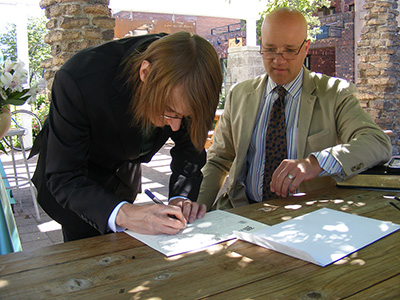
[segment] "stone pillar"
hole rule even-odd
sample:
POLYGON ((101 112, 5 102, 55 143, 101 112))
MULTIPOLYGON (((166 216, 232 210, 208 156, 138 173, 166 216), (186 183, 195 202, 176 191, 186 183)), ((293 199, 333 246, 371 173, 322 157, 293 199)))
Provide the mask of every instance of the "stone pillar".
POLYGON ((261 55, 260 54, 259 46, 245 46, 241 47, 228 48, 227 69, 226 83, 225 88, 227 93, 232 85, 239 82, 249 79, 253 78, 266 72, 265 71, 261 55))
POLYGON ((384 130, 393 130, 391 136, 393 148, 393 155, 399 155, 400 151, 400 89, 399 81, 400 77, 399 50, 398 24, 396 18, 398 14, 397 5, 397 0, 366 0, 363 7, 366 9, 365 21, 358 44, 357 54, 359 57, 357 86, 358 88, 358 97, 363 107, 373 118, 378 125, 384 130))
POLYGON ((45 68, 44 78, 48 81, 48 88, 50 89, 56 72, 64 63, 70 57, 77 52, 88 47, 100 44, 113 39, 114 35, 115 19, 111 17, 111 10, 108 8, 109 0, 41 0, 40 7, 45 9, 45 14, 49 20, 46 26, 50 30, 44 39, 51 47, 52 58, 43 61, 41 66, 45 68))

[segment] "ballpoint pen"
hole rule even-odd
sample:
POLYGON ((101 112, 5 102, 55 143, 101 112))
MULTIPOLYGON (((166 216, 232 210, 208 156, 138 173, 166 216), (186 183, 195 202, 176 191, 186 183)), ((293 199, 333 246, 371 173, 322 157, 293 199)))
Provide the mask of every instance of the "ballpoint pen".
POLYGON ((145 189, 145 193, 154 203, 164 205, 164 203, 155 196, 149 189, 145 189))
POLYGON ((396 196, 389 195, 391 196, 386 195, 382 197, 386 199, 391 199, 395 200, 400 201, 400 197, 396 196))
MULTIPOLYGON (((165 205, 165 203, 163 202, 154 195, 149 189, 145 189, 145 194, 150 198, 151 198, 152 201, 157 204, 165 205)), ((179 220, 175 215, 169 214, 168 216, 174 219, 179 220)))

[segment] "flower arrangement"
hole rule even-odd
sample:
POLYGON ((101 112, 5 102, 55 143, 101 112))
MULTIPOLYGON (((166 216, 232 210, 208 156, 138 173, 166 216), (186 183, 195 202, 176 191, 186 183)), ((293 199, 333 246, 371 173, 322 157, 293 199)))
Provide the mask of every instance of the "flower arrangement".
POLYGON ((9 105, 23 105, 31 96, 35 95, 37 90, 36 85, 29 88, 23 88, 23 86, 27 80, 27 72, 24 68, 24 63, 21 61, 13 62, 9 59, 0 64, 0 108, 9 105))
MULTIPOLYGON (((9 106, 12 105, 23 105, 29 98, 37 93, 37 89, 36 85, 29 88, 23 88, 27 80, 27 72, 24 68, 24 64, 22 61, 12 62, 9 58, 5 61, 0 63, 0 140, 4 136, 10 127, 11 117, 9 106)), ((0 151, 7 153, 3 144, 0 141, 0 151)))

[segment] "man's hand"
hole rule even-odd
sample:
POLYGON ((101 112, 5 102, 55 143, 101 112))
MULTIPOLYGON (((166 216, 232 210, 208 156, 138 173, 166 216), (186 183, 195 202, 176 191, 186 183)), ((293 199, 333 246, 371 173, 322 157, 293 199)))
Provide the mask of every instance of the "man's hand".
POLYGON ((181 210, 185 219, 190 223, 192 223, 197 219, 203 218, 206 212, 206 205, 203 204, 199 205, 198 203, 190 201, 190 200, 182 198, 175 198, 169 201, 169 205, 180 207, 181 210))
POLYGON ((180 208, 175 206, 163 205, 155 204, 141 205, 127 204, 122 205, 116 217, 116 224, 123 227, 138 233, 147 234, 175 234, 177 233, 186 227, 187 222, 180 208))
POLYGON ((303 181, 308 181, 313 179, 317 177, 323 170, 320 166, 316 158, 312 155, 305 159, 284 159, 274 172, 271 180, 270 187, 271 191, 282 197, 286 197, 288 195, 288 191, 293 194, 299 186, 303 181))

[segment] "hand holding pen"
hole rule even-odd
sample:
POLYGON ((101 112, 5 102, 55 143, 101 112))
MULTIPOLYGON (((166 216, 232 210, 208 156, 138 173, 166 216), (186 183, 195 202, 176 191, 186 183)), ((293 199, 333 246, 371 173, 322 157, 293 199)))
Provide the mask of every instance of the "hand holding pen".
MULTIPOLYGON (((115 224, 138 233, 145 234, 177 234, 186 227, 187 222, 180 208, 172 205, 157 205, 149 204, 141 205, 128 203, 124 203, 120 208, 115 219, 115 224)), ((160 201, 157 203, 162 203, 161 201, 152 199, 154 201, 160 201)))
MULTIPOLYGON (((204 204, 200 205, 197 203, 184 198, 177 197, 172 200, 171 199, 169 204, 174 206, 178 206, 181 210, 185 219, 190 223, 192 223, 197 219, 203 218, 206 212, 206 207, 204 204)), ((151 198, 153 202, 164 205, 164 203, 155 196, 150 190, 146 189, 145 194, 151 198)))
MULTIPOLYGON (((159 199, 148 189, 147 190, 146 188, 145 193, 154 203, 162 205, 165 205, 164 202, 163 202, 159 199)), ((178 219, 175 215, 169 215, 171 218, 178 219)))

